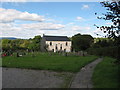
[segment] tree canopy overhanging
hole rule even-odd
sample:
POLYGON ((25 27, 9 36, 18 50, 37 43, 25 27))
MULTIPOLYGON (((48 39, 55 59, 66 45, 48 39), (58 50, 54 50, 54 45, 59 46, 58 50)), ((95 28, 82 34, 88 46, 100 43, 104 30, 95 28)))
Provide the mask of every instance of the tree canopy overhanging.
MULTIPOLYGON (((96 17, 99 19, 108 20, 112 22, 111 25, 107 26, 102 25, 104 26, 99 26, 95 25, 95 26, 105 33, 107 33, 107 35, 108 37, 117 39, 120 35, 120 1, 114 1, 116 0, 112 1, 108 1, 100 2, 102 6, 106 8, 107 12, 102 14, 104 16, 102 17, 96 17)), ((97 15, 97 13, 94 14, 97 15)))
MULTIPOLYGON (((107 26, 105 25, 99 26, 95 25, 95 26, 105 33, 107 33, 106 37, 111 38, 113 38, 115 41, 116 45, 118 48, 117 47, 118 54, 117 52, 118 56, 117 59, 120 63, 120 54, 119 56, 120 50, 120 1, 118 0, 113 0, 109 1, 106 1, 100 2, 102 6, 106 8, 107 12, 102 14, 104 16, 102 17, 98 17, 98 19, 108 20, 112 22, 111 25, 107 26)), ((97 13, 94 14, 97 15, 97 13)))

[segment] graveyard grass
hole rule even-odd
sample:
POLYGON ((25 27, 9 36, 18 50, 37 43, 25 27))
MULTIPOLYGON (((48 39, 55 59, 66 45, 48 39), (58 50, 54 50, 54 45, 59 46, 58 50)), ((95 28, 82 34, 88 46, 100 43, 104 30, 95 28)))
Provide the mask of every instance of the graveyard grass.
POLYGON ((43 53, 37 52, 33 54, 32 53, 28 53, 28 54, 21 57, 16 57, 15 53, 13 56, 7 56, 2 58, 2 67, 18 68, 36 69, 41 70, 46 70, 61 71, 76 72, 78 72, 80 69, 81 68, 87 64, 97 59, 99 57, 91 55, 89 56, 76 56, 74 55, 66 56, 53 53, 51 54, 47 53, 43 53))

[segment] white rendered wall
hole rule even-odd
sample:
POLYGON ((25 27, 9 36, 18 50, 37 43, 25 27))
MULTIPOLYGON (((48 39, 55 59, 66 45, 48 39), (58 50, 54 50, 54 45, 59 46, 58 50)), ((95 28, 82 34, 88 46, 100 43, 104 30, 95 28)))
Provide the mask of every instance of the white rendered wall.
POLYGON ((60 49, 62 43, 62 50, 64 51, 65 48, 66 50, 66 52, 71 52, 71 41, 50 41, 46 41, 46 43, 48 46, 48 51, 52 51, 54 48, 54 52, 58 51, 57 50, 60 51, 61 47, 60 49), (59 49, 56 50, 56 45, 57 43, 57 48, 59 49), (50 42, 52 42, 52 45, 50 45, 50 42), (67 46, 66 47, 66 42, 67 42, 67 46))

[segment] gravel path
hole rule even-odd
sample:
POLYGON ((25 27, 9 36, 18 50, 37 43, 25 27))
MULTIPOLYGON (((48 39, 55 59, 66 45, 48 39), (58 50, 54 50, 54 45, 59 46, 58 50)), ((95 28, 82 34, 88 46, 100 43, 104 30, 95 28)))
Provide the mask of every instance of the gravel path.
POLYGON ((2 68, 2 88, 60 88, 63 84, 65 82, 64 77, 66 75, 70 75, 70 73, 66 72, 56 72, 44 70, 33 70, 25 69, 9 68, 2 68))
POLYGON ((70 89, 71 88, 92 88, 93 87, 91 78, 92 78, 93 71, 96 65, 101 61, 102 61, 102 58, 100 58, 91 63, 87 65, 80 70, 80 72, 78 72, 75 76, 75 77, 72 82, 71 85, 70 89))

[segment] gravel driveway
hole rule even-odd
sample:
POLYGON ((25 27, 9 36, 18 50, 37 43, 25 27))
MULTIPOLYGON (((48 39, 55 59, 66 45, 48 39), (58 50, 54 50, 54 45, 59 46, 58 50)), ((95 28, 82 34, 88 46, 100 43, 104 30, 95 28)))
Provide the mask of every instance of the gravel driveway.
POLYGON ((58 72, 60 73, 56 72, 43 70, 31 70, 25 69, 9 68, 2 68, 2 88, 60 88, 63 84, 65 81, 64 77, 61 75, 68 75, 71 73, 62 72, 58 72))

